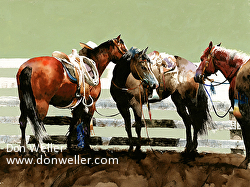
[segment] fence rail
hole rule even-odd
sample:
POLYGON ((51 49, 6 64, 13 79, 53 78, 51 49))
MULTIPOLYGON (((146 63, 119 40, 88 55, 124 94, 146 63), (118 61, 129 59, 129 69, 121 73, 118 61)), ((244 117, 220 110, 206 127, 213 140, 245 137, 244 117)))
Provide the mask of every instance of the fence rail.
MULTIPOLYGON (((214 126, 215 130, 225 130, 230 131, 230 140, 219 140, 205 139, 198 140, 198 147, 222 148, 226 148, 234 150, 241 153, 244 148, 240 128, 234 118, 230 114, 230 119, 223 121, 215 121, 214 126)), ((172 147, 184 147, 186 143, 186 140, 181 138, 167 138, 159 137, 149 138, 143 137, 141 140, 142 145, 148 146, 149 145, 153 146, 172 147)), ((91 136, 91 145, 106 145, 110 146, 119 145, 128 145, 128 137, 109 137, 91 136)), ((168 128, 185 129, 184 121, 176 120, 161 120, 146 120, 147 126, 149 128, 168 128)), ((114 119, 110 118, 106 119, 102 118, 96 118, 96 127, 113 127, 118 128, 120 127, 124 128, 124 124, 123 119, 114 119)), ((0 106, 3 111, 5 107, 19 107, 19 100, 17 96, 0 95, 0 106)), ((47 125, 69 125, 72 117, 62 116, 51 116, 45 118, 44 123, 47 125)), ((177 110, 170 98, 165 100, 157 103, 151 104, 151 110, 177 110)), ((18 68, 26 59, 4 59, 0 59, 0 68, 18 68)), ((0 77, 0 89, 17 88, 15 77, 16 76, 12 75, 9 77, 0 77)), ((9 144, 20 144, 20 135, 8 135, 0 134, 0 143, 9 144)), ((97 109, 116 109, 116 103, 111 99, 102 99, 97 102, 97 109)), ((215 99, 218 100, 214 104, 218 111, 226 112, 230 106, 230 102, 224 98, 222 99, 215 99)), ((18 124, 18 116, 0 116, 0 125, 8 123, 13 124, 18 124)), ((112 67, 108 70, 107 77, 101 78, 102 85, 102 89, 109 89, 110 81, 112 74, 112 67)), ((51 136, 51 141, 46 143, 59 144, 65 144, 67 137, 64 135, 51 136)), ((26 135, 27 143, 34 143, 34 136, 30 135, 26 135)), ((133 137, 133 143, 137 144, 137 139, 133 137)), ((227 88, 221 88, 222 91, 227 92, 227 88)), ((218 94, 211 97, 218 98, 218 94)), ((209 104, 211 112, 212 110, 211 104, 209 104)))

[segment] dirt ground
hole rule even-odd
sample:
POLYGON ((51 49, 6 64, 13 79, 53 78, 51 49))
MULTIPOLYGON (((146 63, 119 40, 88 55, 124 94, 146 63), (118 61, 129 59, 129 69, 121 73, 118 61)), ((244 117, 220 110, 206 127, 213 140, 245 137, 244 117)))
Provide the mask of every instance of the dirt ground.
POLYGON ((200 153, 200 155, 193 160, 186 160, 182 153, 171 151, 159 152, 161 151, 149 151, 144 154, 127 153, 127 151, 111 150, 104 150, 84 152, 80 151, 65 151, 57 153, 52 152, 48 152, 44 155, 30 154, 22 157, 18 152, 8 152, 5 150, 0 150, 0 186, 23 186, 27 187, 32 186, 72 186, 77 187, 81 186, 106 187, 165 187, 176 186, 180 187, 193 186, 238 186, 250 186, 250 170, 238 169, 237 167, 243 160, 245 156, 233 154, 200 153), (34 159, 32 164, 8 164, 6 160, 10 158, 30 158, 34 159), (62 158, 68 159, 68 164, 55 162, 62 158), (42 158, 44 163, 41 164, 42 158))

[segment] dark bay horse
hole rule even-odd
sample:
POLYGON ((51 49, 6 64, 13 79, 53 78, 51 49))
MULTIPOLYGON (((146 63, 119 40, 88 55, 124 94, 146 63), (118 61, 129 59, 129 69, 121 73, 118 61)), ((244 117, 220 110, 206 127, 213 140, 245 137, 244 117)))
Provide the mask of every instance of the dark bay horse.
POLYGON ((231 105, 234 110, 233 113, 241 126, 243 138, 246 150, 246 157, 244 161, 240 165, 241 168, 247 168, 250 161, 250 106, 249 102, 250 94, 250 83, 249 85, 250 77, 250 56, 235 50, 229 50, 219 46, 213 46, 213 42, 210 42, 208 47, 206 48, 201 57, 201 62, 196 72, 195 81, 203 83, 205 78, 215 73, 219 70, 230 83, 229 92, 229 98, 231 102, 231 105))
MULTIPOLYGON (((16 76, 17 80, 21 114, 19 120, 22 134, 21 145, 22 146, 26 147, 25 132, 28 117, 30 120, 34 131, 35 137, 40 145, 46 136, 46 132, 44 127, 43 120, 47 114, 49 105, 52 105, 58 107, 64 107, 69 105, 76 98, 77 84, 70 80, 61 62, 57 58, 45 56, 47 57, 38 57, 30 59, 21 65, 16 76)), ((85 147, 89 149, 90 123, 91 119, 95 110, 95 104, 100 95, 101 89, 100 78, 98 86, 92 86, 85 84, 85 91, 89 93, 93 99, 93 105, 88 108, 81 101, 72 111, 73 117, 71 121, 67 143, 67 147, 71 148, 71 136, 76 136, 75 126, 82 121, 85 129, 85 147)), ((119 35, 118 37, 103 43, 93 49, 84 49, 86 56, 95 61, 98 72, 100 77, 108 64, 111 61, 119 60, 127 50, 125 45, 119 35)))
MULTIPOLYGON (((169 55, 164 53, 160 53, 155 51, 148 55, 153 63, 151 67, 153 72, 159 83, 159 87, 157 88, 157 92, 160 98, 156 100, 149 100, 149 102, 156 102, 164 99, 170 96, 172 100, 177 108, 177 112, 182 118, 185 124, 186 128, 186 137, 187 143, 185 153, 191 153, 195 152, 198 144, 197 139, 197 135, 205 132, 208 124, 211 124, 211 117, 208 108, 207 96, 202 84, 196 83, 194 79, 195 72, 197 67, 192 63, 180 57, 169 55), (191 132, 191 125, 194 129, 193 139, 191 132), (160 69, 163 69, 162 73, 160 69)), ((128 92, 130 105, 133 110, 135 118, 135 126, 142 126, 141 118, 142 116, 142 112, 140 104, 140 100, 143 104, 148 101, 149 97, 148 96, 152 93, 152 89, 145 87, 140 89, 130 89, 141 83, 140 81, 135 79, 133 76, 129 75, 126 81, 126 87, 131 90, 126 91, 128 92)), ((131 124, 130 120, 124 119, 129 125, 131 124)))
MULTIPOLYGON (((116 103, 117 107, 125 122, 125 128, 128 135, 130 147, 129 151, 132 151, 133 147, 131 128, 131 121, 129 109, 131 107, 134 111, 139 113, 134 117, 141 116, 141 108, 139 96, 136 99, 131 93, 131 91, 137 91, 138 93, 143 90, 143 85, 148 86, 152 89, 158 87, 158 82, 151 70, 149 64, 151 62, 149 58, 146 53, 147 49, 141 51, 137 48, 132 47, 119 61, 117 61, 113 71, 113 75, 110 90, 111 95, 116 103), (127 80, 129 76, 133 77, 134 82, 128 82, 127 80)), ((136 124, 136 131, 138 136, 139 142, 141 137, 141 123, 136 124)), ((137 145, 137 151, 140 147, 140 145, 137 145)))

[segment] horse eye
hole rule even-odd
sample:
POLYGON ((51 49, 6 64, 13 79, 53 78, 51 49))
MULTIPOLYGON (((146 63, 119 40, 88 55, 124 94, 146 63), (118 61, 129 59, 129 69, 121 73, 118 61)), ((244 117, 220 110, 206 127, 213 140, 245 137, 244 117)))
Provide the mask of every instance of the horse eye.
POLYGON ((146 70, 146 67, 142 66, 141 67, 142 70, 146 70))

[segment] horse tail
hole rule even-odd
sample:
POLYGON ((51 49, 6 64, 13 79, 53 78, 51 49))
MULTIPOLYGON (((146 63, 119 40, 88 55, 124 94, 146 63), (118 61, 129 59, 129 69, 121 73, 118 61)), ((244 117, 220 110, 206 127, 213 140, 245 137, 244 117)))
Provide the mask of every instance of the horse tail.
POLYGON ((31 85, 31 82, 32 68, 28 66, 21 71, 19 78, 20 82, 20 89, 22 93, 22 97, 24 102, 24 109, 26 109, 28 117, 30 120, 33 128, 32 128, 36 139, 40 142, 41 144, 44 136, 43 132, 46 132, 45 128, 43 124, 44 123, 39 122, 39 119, 37 115, 36 108, 36 104, 31 85))
POLYGON ((195 110, 196 110, 193 117, 193 122, 194 122, 197 129, 196 129, 199 134, 202 134, 207 133, 207 128, 210 127, 214 128, 214 123, 213 123, 211 115, 209 111, 208 102, 208 98, 204 88, 204 86, 203 84, 199 84, 199 86, 198 90, 195 110))

